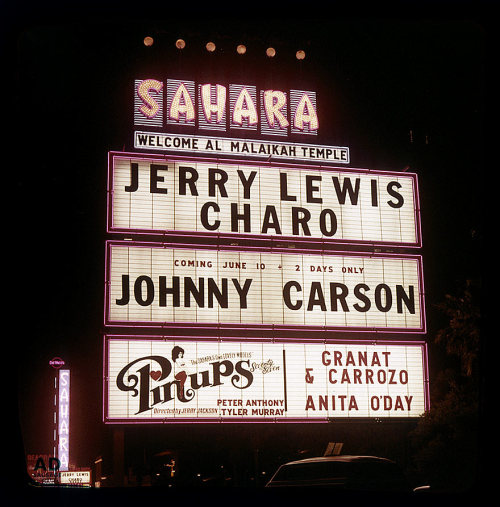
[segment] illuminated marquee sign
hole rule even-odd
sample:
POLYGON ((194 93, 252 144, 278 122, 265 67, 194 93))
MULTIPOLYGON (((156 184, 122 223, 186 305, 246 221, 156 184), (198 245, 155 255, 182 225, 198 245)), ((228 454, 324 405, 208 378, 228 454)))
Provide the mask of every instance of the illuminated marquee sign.
POLYGON ((106 283, 106 325, 170 326, 189 326, 243 328, 301 328, 305 326, 330 330, 425 332, 424 297, 420 256, 379 254, 306 253, 288 250, 248 251, 237 250, 231 247, 193 247, 177 245, 119 242, 107 242, 106 283))
POLYGON ((238 341, 175 340, 171 338, 129 337, 108 336, 105 341, 104 374, 104 421, 110 423, 141 423, 237 421, 251 420, 255 421, 284 422, 296 420, 323 421, 348 418, 399 418, 420 417, 428 407, 428 382, 426 345, 422 342, 351 342, 333 341, 326 343, 282 343, 238 341))
POLYGON ((77 485, 86 486, 84 485, 90 486, 91 482, 91 470, 80 470, 78 471, 66 471, 60 472, 60 481, 59 479, 60 484, 66 484, 77 485))
POLYGON ((228 162, 222 163, 181 158, 117 153, 109 153, 109 190, 108 231, 115 232, 162 234, 170 233, 236 235, 240 234, 266 238, 292 238, 296 240, 316 240, 363 244, 379 243, 415 247, 420 246, 420 231, 417 180, 415 174, 360 170, 352 171, 335 168, 290 166, 228 162))
POLYGON ((169 79, 161 81, 153 78, 135 79, 134 86, 134 126, 162 127, 167 125, 195 126, 201 129, 223 131, 229 129, 254 131, 272 135, 285 136, 289 135, 289 131, 294 134, 317 135, 319 125, 317 112, 316 95, 315 91, 295 90, 284 91, 271 89, 258 91, 254 85, 242 84, 232 84, 228 86, 207 83, 196 85, 194 81, 169 79))
POLYGON ((67 471, 69 466, 69 429, 70 407, 70 370, 59 369, 59 384, 58 407, 58 457, 60 464, 59 471, 67 471))

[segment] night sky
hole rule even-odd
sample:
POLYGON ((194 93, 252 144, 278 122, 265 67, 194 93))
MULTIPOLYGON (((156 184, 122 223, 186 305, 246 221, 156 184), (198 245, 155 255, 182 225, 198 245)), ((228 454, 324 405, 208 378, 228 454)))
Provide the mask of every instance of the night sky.
MULTIPOLYGON (((8 241, 14 262, 13 304, 5 313, 8 319, 14 308, 21 428, 26 452, 45 452, 46 435, 50 435, 50 410, 46 413, 47 387, 53 373, 47 362, 55 356, 63 357, 73 372, 72 429, 84 439, 74 448, 74 459, 87 467, 101 451, 105 437, 101 422, 102 344, 104 312, 104 264, 106 223, 107 153, 112 150, 132 151, 132 80, 159 70, 165 77, 184 73, 187 79, 244 79, 260 86, 272 81, 277 88, 308 87, 317 91, 321 133, 313 143, 350 147, 351 167, 417 172, 419 180, 423 243, 422 251, 426 294, 428 341, 444 320, 433 306, 462 287, 466 279, 480 277, 481 266, 485 93, 488 31, 478 2, 407 2, 414 8, 357 12, 338 9, 337 13, 317 17, 245 18, 226 11, 190 19, 174 13, 153 20, 108 8, 76 7, 64 12, 53 6, 7 8, 5 36, 10 56, 17 54, 15 63, 4 76, 4 84, 13 85, 14 95, 3 96, 13 110, 6 124, 8 137, 3 137, 12 184, 4 192, 12 204, 6 211, 5 222, 14 223, 8 241), (263 52, 269 43, 277 48, 277 57, 270 61, 263 52), (187 48, 182 54, 173 46, 178 36, 186 40, 187 48), (211 38, 218 45, 215 54, 208 54, 203 45, 211 38), (249 53, 239 59, 234 47, 244 41, 249 53), (294 56, 297 49, 306 50, 306 59, 299 63, 294 56), (141 41, 149 34, 156 40, 152 47, 145 47, 141 41)), ((431 374, 439 369, 438 356, 430 356, 431 374)))

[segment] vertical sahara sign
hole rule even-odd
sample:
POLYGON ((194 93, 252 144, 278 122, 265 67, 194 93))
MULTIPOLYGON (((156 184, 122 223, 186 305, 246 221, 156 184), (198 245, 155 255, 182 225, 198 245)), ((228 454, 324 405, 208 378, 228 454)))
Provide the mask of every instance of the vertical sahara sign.
POLYGON ((279 238, 297 241, 318 241, 365 245, 382 244, 406 247, 420 247, 421 243, 417 179, 415 174, 380 171, 359 170, 320 166, 280 165, 262 162, 258 164, 245 161, 226 162, 180 158, 172 156, 137 155, 111 152, 109 156, 108 232, 138 233, 155 235, 176 234, 229 237, 279 238))
POLYGON ((240 250, 229 246, 201 246, 110 241, 107 245, 105 311, 107 325, 144 326, 154 327, 175 326, 274 328, 310 328, 345 331, 423 332, 425 325, 421 256, 380 254, 313 252, 287 249, 240 250))
POLYGON ((58 457, 60 464, 59 471, 67 471, 69 466, 69 448, 70 434, 69 430, 70 418, 70 369, 59 369, 58 399, 58 457))
POLYGON ((330 341, 326 343, 260 342, 244 339, 237 342, 176 339, 164 337, 132 337, 106 336, 105 346, 104 421, 110 423, 148 422, 153 423, 173 422, 254 421, 324 421, 335 419, 378 417, 391 418, 419 417, 426 410, 428 403, 427 351, 424 342, 352 342, 330 341))

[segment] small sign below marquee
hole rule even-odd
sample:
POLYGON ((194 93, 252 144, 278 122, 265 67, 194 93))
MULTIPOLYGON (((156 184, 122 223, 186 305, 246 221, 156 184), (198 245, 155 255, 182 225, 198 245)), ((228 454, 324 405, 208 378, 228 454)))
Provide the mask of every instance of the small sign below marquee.
POLYGON ((263 140, 214 137, 194 135, 183 135, 167 133, 134 131, 134 148, 174 153, 184 153, 204 155, 231 156, 248 157, 254 159, 291 161, 308 161, 312 162, 350 164, 349 147, 277 142, 263 140))

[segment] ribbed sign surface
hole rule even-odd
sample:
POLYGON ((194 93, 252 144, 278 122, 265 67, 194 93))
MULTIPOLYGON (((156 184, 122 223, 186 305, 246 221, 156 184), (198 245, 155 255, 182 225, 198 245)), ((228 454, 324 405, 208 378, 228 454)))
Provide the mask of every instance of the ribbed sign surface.
POLYGON ((166 325, 190 325, 300 328, 305 326, 335 330, 390 331, 423 332, 424 326, 421 257, 357 254, 318 254, 287 251, 270 251, 236 250, 229 247, 196 248, 171 245, 131 243, 125 242, 108 242, 106 280, 106 320, 108 324, 162 327, 166 325))
POLYGON ((388 244, 398 246, 418 247, 421 243, 417 181, 415 174, 368 171, 352 171, 336 168, 255 164, 248 162, 223 163, 161 156, 111 153, 110 160, 108 227, 111 232, 120 232, 158 234, 189 234, 257 237, 262 238, 286 238, 301 241, 320 241, 359 244, 388 244))
POLYGON ((325 421, 329 418, 404 418, 421 416, 427 405, 427 357, 425 344, 418 342, 395 343, 383 342, 376 344, 366 342, 350 343, 335 342, 318 344, 253 342, 244 340, 237 342, 226 341, 176 340, 172 338, 124 337, 110 336, 105 340, 104 422, 157 422, 269 421, 284 422, 296 420, 325 421))

